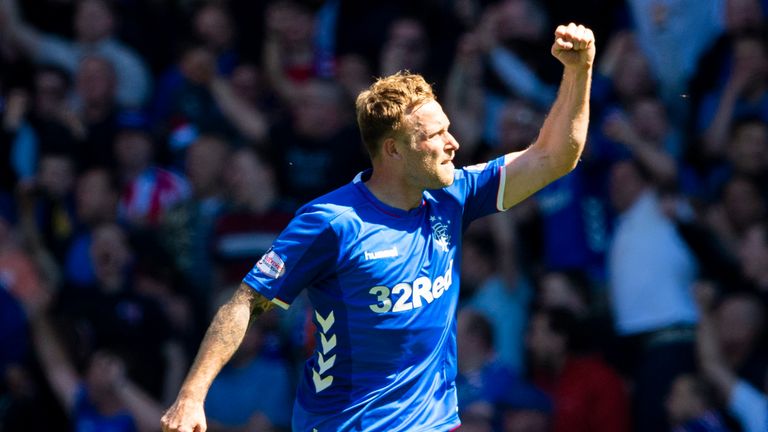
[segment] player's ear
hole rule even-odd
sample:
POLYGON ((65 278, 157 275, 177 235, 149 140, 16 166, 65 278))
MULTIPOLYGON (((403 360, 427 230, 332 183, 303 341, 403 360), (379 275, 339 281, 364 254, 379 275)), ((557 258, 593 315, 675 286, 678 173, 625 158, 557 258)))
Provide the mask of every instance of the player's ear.
POLYGON ((382 155, 386 158, 390 158, 398 160, 402 159, 402 155, 400 149, 398 145, 398 141, 393 137, 387 137, 382 143, 382 155))

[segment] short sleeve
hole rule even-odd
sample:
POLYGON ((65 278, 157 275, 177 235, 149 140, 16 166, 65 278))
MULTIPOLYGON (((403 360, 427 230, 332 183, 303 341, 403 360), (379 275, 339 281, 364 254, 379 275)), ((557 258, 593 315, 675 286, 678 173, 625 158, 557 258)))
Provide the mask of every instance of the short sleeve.
POLYGON ((458 196, 464 206, 463 224, 465 228, 474 220, 493 213, 503 211, 504 157, 504 155, 487 163, 465 167, 458 171, 453 185, 448 188, 448 192, 458 196))
POLYGON ((336 266, 338 255, 338 241, 326 214, 319 210, 310 209, 298 214, 278 237, 270 248, 253 267, 242 281, 279 306, 286 309, 304 288, 316 285, 331 274, 336 266))

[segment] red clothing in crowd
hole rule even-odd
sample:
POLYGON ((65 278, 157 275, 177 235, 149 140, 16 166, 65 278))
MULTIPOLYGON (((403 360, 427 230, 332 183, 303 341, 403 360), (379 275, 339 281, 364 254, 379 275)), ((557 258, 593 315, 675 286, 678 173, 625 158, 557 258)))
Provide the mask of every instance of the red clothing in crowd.
POLYGON ((560 375, 556 377, 543 373, 535 373, 533 379, 535 384, 544 391, 553 399, 555 408, 553 432, 624 432, 630 430, 630 414, 629 399, 624 384, 618 374, 597 357, 569 357, 560 375))

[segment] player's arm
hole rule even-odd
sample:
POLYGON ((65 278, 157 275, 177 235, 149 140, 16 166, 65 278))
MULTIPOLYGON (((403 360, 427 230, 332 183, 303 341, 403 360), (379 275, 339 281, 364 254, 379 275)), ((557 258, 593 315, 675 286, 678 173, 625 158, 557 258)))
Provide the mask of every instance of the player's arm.
POLYGON ((518 152, 507 154, 505 158, 505 178, 503 202, 504 208, 508 208, 521 201, 549 183, 571 171, 576 165, 585 145, 589 118, 589 97, 595 49, 594 35, 590 29, 572 23, 557 28, 551 52, 564 66, 563 77, 557 97, 544 123, 537 139, 528 149, 518 152))
POLYGON ((271 302, 246 284, 241 284, 230 300, 219 309, 207 331, 191 368, 179 392, 177 399, 162 418, 163 432, 203 432, 207 428, 203 406, 205 398, 213 380, 239 347, 250 324, 255 318, 274 306, 271 302))

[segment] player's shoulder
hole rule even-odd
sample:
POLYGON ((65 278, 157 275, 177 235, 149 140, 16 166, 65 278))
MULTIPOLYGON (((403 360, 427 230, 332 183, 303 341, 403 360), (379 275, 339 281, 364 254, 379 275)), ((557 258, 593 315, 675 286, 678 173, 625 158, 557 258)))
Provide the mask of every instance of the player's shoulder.
POLYGON ((302 216, 311 215, 318 220, 322 220, 329 225, 333 225, 357 216, 356 209, 365 202, 362 200, 355 184, 350 183, 317 198, 304 205, 297 211, 296 216, 302 216))

